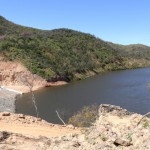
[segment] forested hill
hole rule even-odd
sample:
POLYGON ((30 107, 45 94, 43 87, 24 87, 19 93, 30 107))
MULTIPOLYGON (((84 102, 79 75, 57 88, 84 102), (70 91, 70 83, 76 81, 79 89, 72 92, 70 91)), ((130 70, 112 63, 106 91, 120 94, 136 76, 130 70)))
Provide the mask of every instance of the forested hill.
POLYGON ((149 59, 150 55, 150 47, 149 47, 145 45, 139 44, 123 45, 116 44, 108 42, 109 45, 116 50, 123 56, 127 56, 127 57, 132 58, 141 59, 139 58, 149 59))
POLYGON ((116 70, 129 68, 144 67, 150 65, 149 58, 150 60, 150 47, 142 45, 133 45, 125 46, 106 42, 92 35, 68 29, 58 29, 46 31, 17 25, 9 21, 2 17, 0 17, 0 59, 15 61, 19 61, 29 68, 28 69, 37 74, 43 77, 48 80, 54 79, 59 80, 66 80, 68 81, 81 79, 94 74, 106 71, 116 70))

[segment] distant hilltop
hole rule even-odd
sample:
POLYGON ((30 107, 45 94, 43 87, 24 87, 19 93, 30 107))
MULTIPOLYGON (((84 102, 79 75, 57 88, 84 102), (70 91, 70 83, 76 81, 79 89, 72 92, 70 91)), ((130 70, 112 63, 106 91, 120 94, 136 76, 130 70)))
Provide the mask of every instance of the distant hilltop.
POLYGON ((64 28, 52 30, 41 30, 33 28, 26 27, 19 25, 13 23, 0 16, 0 60, 5 61, 13 61, 18 62, 22 64, 26 67, 33 73, 38 75, 50 82, 63 81, 69 82, 73 80, 80 80, 85 78, 102 72, 109 71, 142 67, 150 66, 150 47, 141 44, 125 45, 114 44, 114 43, 104 41, 92 35, 69 29, 64 28))

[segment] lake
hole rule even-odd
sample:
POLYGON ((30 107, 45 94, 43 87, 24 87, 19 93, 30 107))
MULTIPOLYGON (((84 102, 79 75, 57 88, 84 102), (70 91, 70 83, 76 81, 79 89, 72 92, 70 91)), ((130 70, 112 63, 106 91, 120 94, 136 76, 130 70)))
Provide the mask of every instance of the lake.
MULTIPOLYGON (((111 104, 118 105, 129 110, 129 111, 136 112, 143 114, 150 111, 150 90, 148 84, 150 81, 150 68, 145 68, 141 69, 137 69, 118 71, 110 72, 99 75, 94 76, 84 80, 71 83, 64 86, 56 87, 52 87, 44 88, 34 92, 35 94, 37 106, 38 106, 39 116, 40 117, 50 122, 55 123, 61 123, 57 116, 55 111, 57 110, 63 118, 67 118, 71 116, 75 112, 82 108, 84 105, 88 105, 96 103, 97 104, 111 104)), ((20 96, 16 101, 16 113, 21 113, 36 116, 35 109, 32 102, 30 93, 20 96)))

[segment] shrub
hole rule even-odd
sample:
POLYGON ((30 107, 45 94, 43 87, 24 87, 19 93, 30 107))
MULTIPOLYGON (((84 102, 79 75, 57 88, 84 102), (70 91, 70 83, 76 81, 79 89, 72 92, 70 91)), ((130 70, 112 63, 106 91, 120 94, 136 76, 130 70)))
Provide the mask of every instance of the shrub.
POLYGON ((94 104, 89 106, 84 106, 81 110, 76 113, 70 118, 69 119, 68 123, 78 127, 88 127, 92 125, 92 124, 96 119, 98 115, 98 105, 94 104))

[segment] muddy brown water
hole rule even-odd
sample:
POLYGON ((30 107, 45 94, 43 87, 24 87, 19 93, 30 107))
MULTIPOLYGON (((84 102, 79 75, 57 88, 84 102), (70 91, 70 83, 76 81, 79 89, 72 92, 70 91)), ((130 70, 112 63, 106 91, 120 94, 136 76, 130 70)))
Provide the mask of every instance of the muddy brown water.
MULTIPOLYGON (((85 105, 89 105, 94 103, 98 104, 102 104, 102 103, 118 105, 129 110, 130 111, 139 113, 143 114, 150 111, 150 90, 148 84, 150 81, 150 68, 144 68, 142 69, 136 69, 120 71, 110 72, 99 75, 94 76, 82 81, 74 82, 64 86, 44 88, 34 92, 35 94, 37 106, 38 106, 39 116, 44 119, 50 122, 55 123, 61 123, 57 116, 55 111, 57 110, 60 114, 64 120, 66 119, 85 105)), ((36 116, 35 109, 31 100, 31 96, 29 93, 21 96, 17 99, 16 104, 16 113, 22 113, 31 115, 36 116)))

